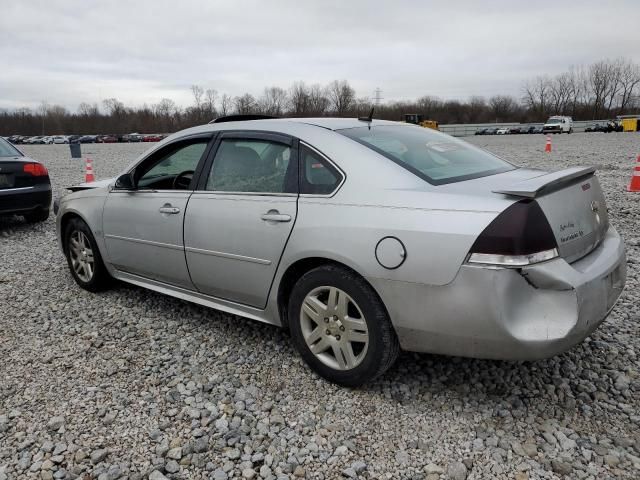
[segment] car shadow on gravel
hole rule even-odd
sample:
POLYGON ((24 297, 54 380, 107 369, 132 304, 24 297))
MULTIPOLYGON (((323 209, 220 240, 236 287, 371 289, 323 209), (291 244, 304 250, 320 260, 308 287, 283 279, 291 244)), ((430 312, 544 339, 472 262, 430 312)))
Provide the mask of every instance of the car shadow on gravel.
MULTIPOLYGON (((504 400, 518 407, 524 399, 539 399, 546 398, 555 402, 559 396, 549 396, 549 391, 557 389, 568 391, 574 390, 572 376, 582 359, 596 358, 602 353, 589 343, 584 343, 567 352, 549 359, 534 361, 511 361, 489 360, 406 352, 402 353, 393 367, 380 378, 355 390, 362 393, 381 394, 390 389, 395 400, 401 402, 410 402, 420 399, 425 392, 432 394, 441 393, 463 397, 474 395, 478 398, 494 399, 488 403, 504 400)), ((273 377, 278 377, 282 361, 296 369, 295 374, 282 380, 283 387, 290 383, 295 384, 302 375, 314 380, 304 383, 309 387, 323 389, 330 386, 304 365, 294 348, 287 331, 271 325, 224 313, 131 285, 121 284, 116 289, 127 298, 126 303, 135 298, 146 305, 157 305, 157 310, 152 314, 162 316, 164 309, 181 312, 180 321, 187 324, 190 331, 208 330, 218 346, 237 350, 241 357, 257 356, 262 365, 270 365, 274 368, 273 377), (279 358, 275 359, 270 350, 277 345, 279 358)), ((574 406, 575 402, 566 401, 566 395, 559 395, 564 405, 574 406)))

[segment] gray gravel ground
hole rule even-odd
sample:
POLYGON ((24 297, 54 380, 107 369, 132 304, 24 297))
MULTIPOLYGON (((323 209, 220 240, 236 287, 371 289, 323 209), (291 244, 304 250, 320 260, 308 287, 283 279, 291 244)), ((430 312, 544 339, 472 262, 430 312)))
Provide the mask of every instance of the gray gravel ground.
MULTIPOLYGON (((0 221, 0 480, 19 478, 177 479, 276 478, 531 479, 640 478, 640 276, 640 194, 625 191, 640 144, 640 135, 624 133, 554 136, 554 153, 545 155, 543 136, 471 137, 471 141, 523 165, 552 168, 574 165, 598 165, 613 221, 628 243, 629 285, 611 316, 586 342, 567 353, 545 361, 513 363, 404 353, 386 376, 360 390, 347 390, 324 382, 305 367, 282 331, 124 284, 97 296, 76 287, 56 244, 53 220, 32 227, 16 218, 0 221)), ((84 178, 81 161, 68 159, 68 146, 25 146, 24 151, 47 164, 57 191, 84 178)), ((84 154, 92 157, 98 178, 113 176, 148 146, 143 144, 83 145, 84 154)))

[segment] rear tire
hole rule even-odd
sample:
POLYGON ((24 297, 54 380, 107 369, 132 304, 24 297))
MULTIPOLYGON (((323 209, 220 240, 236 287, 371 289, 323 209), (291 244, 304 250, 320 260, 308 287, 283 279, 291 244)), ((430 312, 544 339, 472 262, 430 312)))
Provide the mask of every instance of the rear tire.
POLYGON ((50 213, 48 208, 39 208, 29 213, 24 214, 24 218, 27 223, 36 223, 46 221, 48 218, 50 213))
POLYGON ((372 380, 381 375, 393 365, 400 351, 399 343, 385 307, 376 293, 366 281, 348 269, 333 265, 325 265, 307 272, 295 284, 288 303, 288 322, 294 344, 306 363, 318 374, 331 382, 348 387, 357 387, 372 380))
POLYGON ((112 282, 112 278, 109 274, 102 260, 97 244, 91 231, 85 222, 79 218, 74 218, 70 220, 65 229, 63 240, 64 250, 71 273, 77 284, 82 288, 91 292, 98 292, 109 288, 112 282))

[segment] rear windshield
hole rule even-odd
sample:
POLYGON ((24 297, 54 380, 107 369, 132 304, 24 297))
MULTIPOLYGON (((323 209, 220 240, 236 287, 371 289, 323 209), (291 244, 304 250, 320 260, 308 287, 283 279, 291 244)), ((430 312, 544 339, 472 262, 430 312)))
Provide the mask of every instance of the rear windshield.
POLYGON ((512 165, 487 152, 455 138, 436 132, 431 129, 409 125, 393 125, 355 128, 338 130, 338 132, 356 141, 381 154, 410 171, 431 184, 438 185, 491 175, 514 169, 512 165))
POLYGON ((4 139, 0 138, 0 157, 13 157, 22 156, 20 152, 4 139))

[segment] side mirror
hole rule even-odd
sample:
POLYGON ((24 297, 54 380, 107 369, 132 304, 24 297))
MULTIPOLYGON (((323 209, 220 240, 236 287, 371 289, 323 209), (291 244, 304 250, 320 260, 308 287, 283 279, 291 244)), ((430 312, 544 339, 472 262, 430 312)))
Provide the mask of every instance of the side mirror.
POLYGON ((136 188, 133 173, 127 173, 122 175, 117 178, 114 187, 115 189, 124 190, 135 190, 136 188))

